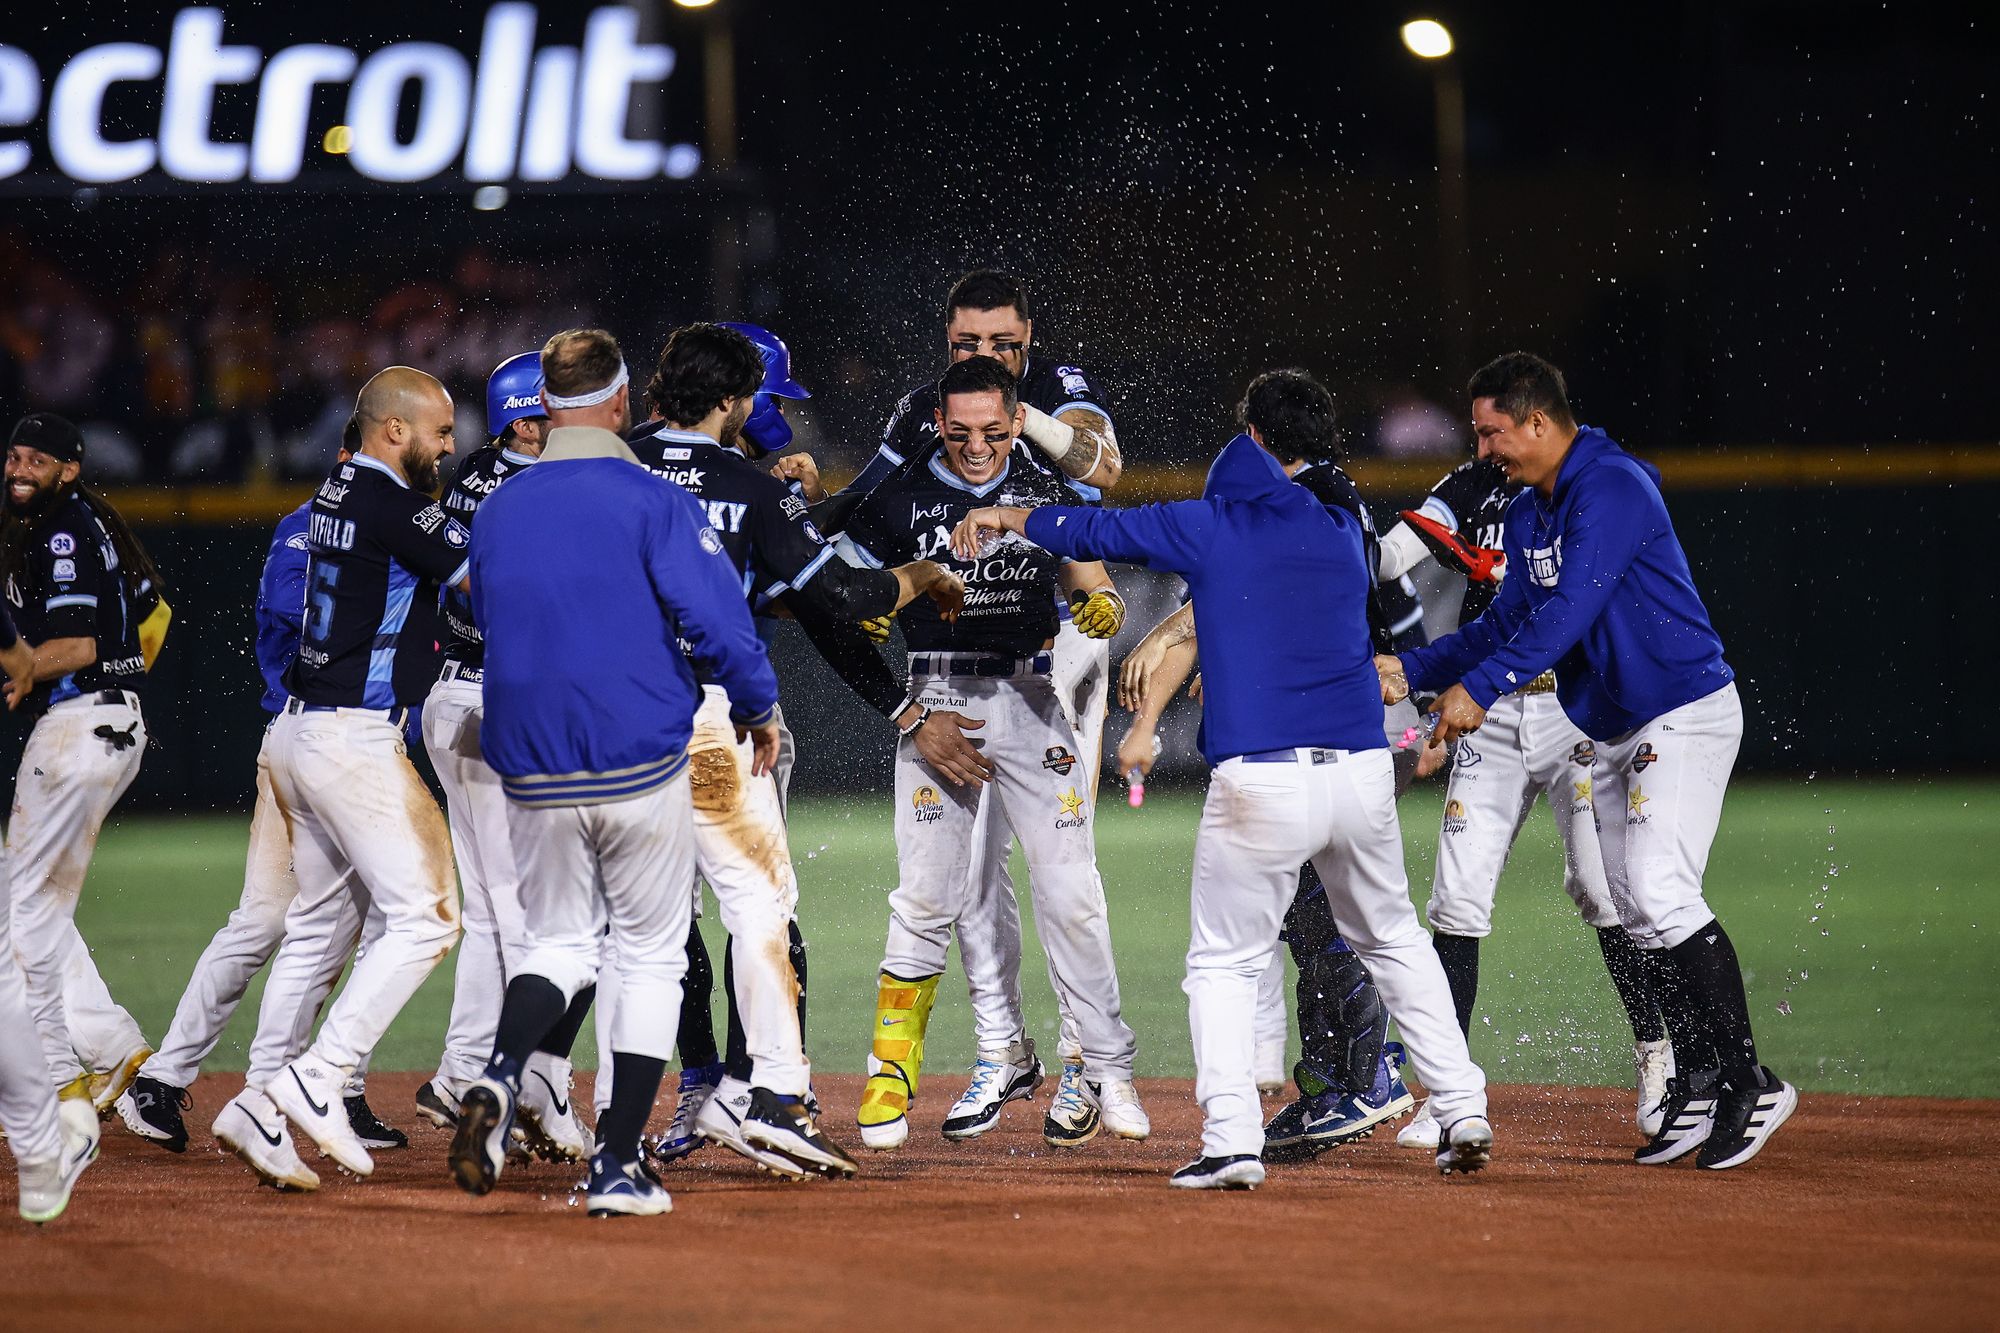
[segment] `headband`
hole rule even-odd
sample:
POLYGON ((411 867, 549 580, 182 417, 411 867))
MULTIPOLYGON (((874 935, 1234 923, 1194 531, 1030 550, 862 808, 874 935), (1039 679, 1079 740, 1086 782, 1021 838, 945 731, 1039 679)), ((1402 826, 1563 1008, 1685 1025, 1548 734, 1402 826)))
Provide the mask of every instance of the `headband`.
POLYGON ((594 391, 571 396, 558 395, 545 386, 543 396, 548 407, 553 410, 571 410, 597 406, 612 399, 619 390, 627 385, 629 378, 627 368, 622 360, 617 373, 607 385, 594 391))

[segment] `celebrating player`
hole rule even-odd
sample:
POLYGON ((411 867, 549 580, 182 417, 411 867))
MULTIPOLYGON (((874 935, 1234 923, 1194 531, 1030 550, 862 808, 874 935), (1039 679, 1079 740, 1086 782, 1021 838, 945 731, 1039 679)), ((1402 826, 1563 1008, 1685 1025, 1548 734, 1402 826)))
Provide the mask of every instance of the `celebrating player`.
POLYGON ((1758 1062, 1738 955, 1702 893, 1702 878, 1741 737, 1742 715, 1734 682, 1659 491, 1657 470, 1622 450, 1602 431, 1575 423, 1561 372, 1537 356, 1512 352, 1482 367, 1469 383, 1475 431, 1508 480, 1525 488, 1507 507, 1503 540, 1510 573, 1479 618, 1424 650, 1376 659, 1386 697, 1411 689, 1439 688, 1437 745, 1480 730, 1502 697, 1554 669, 1562 709, 1595 745, 1590 777, 1608 889, 1625 928, 1667 975, 1657 994, 1679 1067, 1668 1088, 1660 1129, 1635 1157, 1642 1164, 1667 1164, 1699 1149, 1697 1166, 1720 1171, 1752 1160, 1797 1107, 1796 1091, 1758 1062))
POLYGON ((6 684, 8 702, 36 717, 18 771, 6 845, 11 865, 12 936, 48 1065, 65 1099, 89 1099, 105 1110, 124 1092, 151 1051, 130 1015, 112 1002, 73 923, 93 847, 105 818, 137 774, 147 738, 139 697, 149 663, 139 628, 160 603, 160 575, 142 546, 110 504, 80 483, 85 443, 79 429, 62 417, 44 413, 26 416, 14 425, 5 461, 6 511, 12 522, 1 554, 10 602, 20 610, 19 635, 33 646, 33 671, 6 684), (112 1074, 94 1096, 79 1052, 112 1074))
MULTIPOLYGON (((918 1087, 925 1031, 952 933, 965 907, 976 823, 984 809, 999 814, 1025 851, 1040 933, 1059 995, 1077 1021, 1081 1059, 1074 1088, 1052 1106, 1043 1134, 1054 1146, 1079 1146, 1107 1125, 1120 1137, 1143 1138, 1150 1128, 1131 1082, 1135 1039, 1122 1018, 1102 884, 1096 870, 1088 772, 1078 772, 1077 743, 1050 676, 1058 588, 1083 595, 1079 617, 1110 635, 1123 609, 1101 564, 1063 562, 1015 541, 974 557, 952 556, 967 585, 965 609, 954 624, 922 604, 904 619, 910 655, 910 703, 899 714, 895 815, 900 877, 894 892, 866 1085, 858 1117, 864 1145, 893 1150, 908 1137, 907 1108, 918 1087), (981 730, 984 752, 967 741, 966 730, 981 730)), ((973 356, 951 364, 936 388, 935 424, 943 449, 924 465, 901 470, 855 509, 845 534, 864 563, 950 556, 949 532, 962 513, 989 498, 1029 506, 1073 498, 1060 480, 1023 462, 1017 439, 1025 418, 1016 371, 991 357, 973 356)), ((985 1033, 973 1090, 986 1078, 997 1086, 975 1119, 947 1118, 947 1137, 969 1137, 990 1128, 1010 1087, 1030 1088, 1040 1069, 1017 1026, 1010 1042, 987 1058, 985 1033)), ((1002 966, 1018 974, 1017 951, 1002 966)))

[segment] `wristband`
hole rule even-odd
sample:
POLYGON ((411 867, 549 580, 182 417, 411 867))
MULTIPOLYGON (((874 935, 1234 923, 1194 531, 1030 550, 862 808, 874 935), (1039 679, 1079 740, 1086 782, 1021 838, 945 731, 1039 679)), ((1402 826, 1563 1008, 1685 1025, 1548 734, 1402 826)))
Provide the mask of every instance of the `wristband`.
POLYGON ((906 727, 899 727, 899 736, 903 738, 911 738, 932 715, 931 708, 923 707, 914 721, 906 727))

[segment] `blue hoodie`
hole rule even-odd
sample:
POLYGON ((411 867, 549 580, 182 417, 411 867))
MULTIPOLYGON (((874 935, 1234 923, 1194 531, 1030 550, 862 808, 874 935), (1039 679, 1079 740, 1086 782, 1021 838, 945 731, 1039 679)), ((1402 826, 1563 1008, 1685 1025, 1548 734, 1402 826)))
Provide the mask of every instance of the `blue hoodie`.
POLYGON ((1361 524, 1344 510, 1331 510, 1287 476, 1275 459, 1245 434, 1224 445, 1209 472, 1202 499, 1121 510, 1046 505, 1032 511, 1024 534, 1042 548, 1073 558, 1116 560, 1180 574, 1190 585, 1201 657, 1204 710, 1200 746, 1211 766, 1240 755, 1305 746, 1359 750, 1384 748, 1383 711, 1366 616, 1373 572, 1365 564, 1361 524))
POLYGON ((1673 709, 1710 695, 1733 680, 1659 491, 1657 469, 1621 449, 1603 432, 1583 426, 1559 469, 1552 500, 1530 487, 1515 498, 1505 514, 1506 575, 1496 599, 1481 616, 1456 633, 1402 657, 1412 688, 1438 689, 1459 681, 1482 708, 1553 667, 1564 712, 1588 735, 1600 741, 1620 737, 1673 709))
POLYGON ((273 715, 282 711, 290 694, 283 680, 299 647, 304 620, 308 555, 307 528, 311 505, 310 500, 279 521, 273 533, 255 604, 255 655, 265 686, 262 707, 273 715))

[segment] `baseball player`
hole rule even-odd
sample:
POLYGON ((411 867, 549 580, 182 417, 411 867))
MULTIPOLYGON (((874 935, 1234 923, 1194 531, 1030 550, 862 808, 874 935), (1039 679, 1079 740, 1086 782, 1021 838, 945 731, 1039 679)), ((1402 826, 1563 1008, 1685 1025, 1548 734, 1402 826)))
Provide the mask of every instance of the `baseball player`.
MULTIPOLYGON (((1538 796, 1548 800, 1565 853, 1564 887, 1585 923, 1591 926, 1633 1032, 1639 1129, 1649 1138, 1659 1131, 1667 1081, 1674 1071, 1673 1054, 1639 947, 1621 924, 1606 883, 1593 796, 1594 743, 1566 717, 1556 693, 1555 673, 1546 672, 1494 701, 1480 734, 1455 744, 1427 917, 1449 980, 1461 1029, 1470 1033, 1477 989, 1479 941, 1490 933, 1496 890, 1508 856, 1538 796)), ((1491 436, 1481 436, 1475 457, 1443 477, 1421 506, 1384 536, 1381 575, 1403 574, 1431 554, 1468 579, 1457 623, 1469 625, 1491 604, 1506 568, 1498 553, 1508 505, 1523 490, 1493 461, 1491 436)), ((1435 1148, 1438 1124, 1425 1107, 1397 1136, 1403 1146, 1435 1148)))
MULTIPOLYGON (((82 1098, 59 1099, 30 1011, 19 965, 10 940, 10 913, 0 913, 0 1126, 17 1161, 19 1214, 26 1220, 42 1225, 62 1215, 81 1172, 96 1158, 100 1145, 95 1109, 82 1098)), ((35 672, 34 651, 21 639, 6 606, 0 603, 0 666, 12 687, 8 697, 32 691, 35 672)), ((6 875, 5 854, 0 851, 0 878, 6 875)))
MULTIPOLYGON (((908 1138, 907 1108, 918 1087, 925 1030, 952 932, 965 911, 978 817, 991 805, 1025 849, 1039 928, 1058 994, 1076 1020, 1081 1057, 1078 1077, 1054 1099, 1044 1124, 1044 1139, 1058 1147, 1080 1146, 1106 1125, 1119 1137, 1141 1139, 1151 1130, 1131 1081, 1135 1039, 1122 1018, 1102 885, 1096 870, 1089 779, 1050 674, 1058 592, 1081 595, 1077 620, 1108 639, 1122 622, 1123 606, 1101 564, 1065 563, 1018 541, 970 559, 950 552, 948 533, 964 512, 991 498, 1032 506, 1069 500, 1074 494, 1050 473, 1027 464, 1016 440, 1027 418, 1016 370, 989 356, 971 356, 949 365, 932 399, 942 449, 925 463, 901 470, 854 508, 845 536, 864 564, 951 555, 967 586, 964 611, 953 624, 922 605, 904 619, 910 654, 910 702, 899 714, 895 820, 901 878, 890 899, 890 924, 871 1042, 870 1074, 858 1116, 864 1145, 893 1150, 908 1138), (983 750, 968 742, 966 731, 978 731, 983 750)), ((988 1111, 981 1120, 946 1119, 947 1137, 970 1137, 990 1127, 1010 1087, 1030 1091, 1040 1072, 1017 1017, 997 1049, 984 1031, 972 1089, 988 1111)), ((1002 974, 1018 975, 1019 953, 999 963, 1002 974)))
MULTIPOLYGON (((366 1177, 373 1161, 338 1104, 349 1076, 458 937, 459 912, 449 838, 443 817, 408 758, 404 731, 410 707, 420 701, 438 676, 439 589, 466 582, 469 533, 428 496, 438 485, 438 461, 453 450, 453 405, 439 381, 409 367, 390 367, 369 380, 357 398, 361 450, 337 466, 315 495, 308 523, 307 611, 299 652, 285 678, 289 696, 268 737, 270 773, 275 796, 289 817, 298 887, 272 974, 316 967, 358 901, 383 914, 382 933, 358 960, 309 1048, 260 1083, 255 1074, 218 1119, 217 1135, 268 1182, 277 1183, 257 1144, 278 1148, 287 1119, 348 1171, 366 1177), (247 1132, 224 1138, 224 1116, 247 1132)), ((297 1013, 274 1006, 268 991, 259 1019, 259 1041, 300 1020, 297 1013)))
POLYGON ((1742 715, 1735 685, 1658 489, 1658 471, 1622 450, 1604 432, 1575 423, 1561 372, 1537 356, 1512 352, 1481 368, 1468 385, 1479 446, 1522 491, 1507 506, 1502 541, 1510 573, 1486 611, 1456 633, 1416 652, 1377 658, 1386 697, 1410 688, 1439 690, 1435 744, 1446 745, 1481 729, 1503 697, 1554 669, 1561 708, 1594 745, 1589 777, 1607 886, 1621 923, 1665 976, 1657 995, 1678 1066, 1669 1084, 1660 1129, 1635 1157, 1642 1164, 1667 1164, 1698 1150, 1697 1166, 1720 1171, 1751 1161, 1797 1108, 1796 1091, 1758 1062, 1736 950, 1702 894, 1702 877, 1741 737, 1742 715))
MULTIPOLYGON (((541 462, 485 501, 474 537, 473 612, 486 637, 483 753, 503 781, 531 948, 509 979, 487 1072, 464 1093, 449 1163, 460 1187, 482 1195, 498 1182, 527 1059, 596 977, 607 927, 622 987, 608 1047, 615 1092, 597 1127, 600 1145, 591 1162, 587 1205, 592 1216, 663 1214, 671 1201, 642 1163, 640 1138, 673 1045, 694 876, 691 722, 700 694, 677 637, 733 702, 733 719, 749 741, 748 777, 766 778, 777 751, 776 682, 722 545, 701 505, 679 489, 645 474, 618 432, 628 426, 628 375, 615 341, 602 330, 569 330, 551 337, 540 358, 551 428, 541 462)), ((799 1099, 759 1089, 743 1128, 754 1139, 798 1138, 811 1128, 799 1099)), ((784 940, 784 917, 774 910, 760 942, 784 940)))
POLYGON ((1367 671, 1371 650, 1366 608, 1374 581, 1359 521, 1294 484, 1275 458, 1249 435, 1238 435, 1216 457, 1202 499, 1116 512, 1077 506, 980 508, 953 532, 954 550, 975 549, 987 532, 1015 533, 1056 555, 1143 563, 1187 579, 1204 654, 1202 747, 1214 770, 1196 843, 1187 990, 1205 1125, 1200 1155, 1171 1177, 1176 1188, 1253 1188, 1263 1181, 1264 1131, 1255 1082, 1253 1038, 1256 985, 1297 889, 1297 866, 1315 861, 1345 939, 1361 954, 1448 1124, 1436 1165, 1444 1172, 1480 1170, 1491 1154, 1483 1079, 1451 1017, 1448 986, 1408 898, 1379 690, 1367 671))
POLYGON ((34 648, 33 672, 7 686, 10 706, 23 705, 36 720, 18 770, 7 844, 12 873, 12 936, 50 1072, 61 1086, 61 1096, 110 1105, 128 1086, 151 1049, 128 1014, 110 1001, 73 923, 89 860, 104 820, 137 773, 147 737, 139 700, 149 662, 138 631, 160 603, 161 581, 151 559, 110 503, 80 484, 85 441, 75 425, 45 412, 21 418, 12 431, 5 463, 7 513, 16 520, 1 556, 20 635, 34 648), (111 1075, 94 1094, 80 1051, 108 1063, 111 1075), (82 992, 94 1001, 71 1015, 65 995, 82 992))
MULTIPOLYGON (((187 1089, 218 1042, 254 976, 269 961, 283 940, 286 912, 297 893, 289 825, 271 787, 268 725, 257 765, 256 795, 240 903, 200 956, 158 1052, 149 1057, 115 1107, 129 1130, 176 1153, 185 1152, 188 1138, 183 1112, 192 1104, 187 1089)), ((306 607, 309 499, 277 524, 264 565, 255 607, 255 654, 264 685, 263 708, 275 718, 288 698, 283 678, 297 653, 306 607)), ((297 1031, 252 1048, 251 1067, 265 1076, 300 1053, 311 1021, 335 985, 357 943, 366 948, 359 906, 338 921, 335 939, 312 972, 287 972, 267 987, 268 1004, 300 1015, 297 1031), (282 987, 289 982, 305 985, 304 993, 287 996, 282 987)), ((351 1127, 369 1149, 402 1148, 408 1137, 378 1119, 365 1099, 365 1059, 342 1097, 351 1127)), ((276 1147, 258 1139, 266 1157, 284 1159, 273 1175, 303 1181, 309 1173, 287 1141, 276 1147)), ((350 418, 337 461, 346 462, 359 446, 359 422, 350 418)), ((221 1127, 224 1135, 244 1137, 255 1132, 233 1117, 221 1127)), ((378 933, 380 913, 370 913, 366 925, 378 933)))
MULTIPOLYGON (((838 559, 810 519, 802 496, 751 459, 763 456, 750 424, 762 410, 757 435, 781 443, 767 394, 801 392, 788 375, 789 351, 769 331, 753 326, 696 324, 677 330, 668 339, 647 392, 655 417, 630 436, 641 463, 700 499, 755 611, 793 615, 842 678, 885 717, 900 712, 906 694, 855 621, 893 613, 917 595, 927 596, 953 615, 964 585, 932 560, 916 560, 892 570, 861 569, 838 559)), ((757 1089, 810 1099, 809 1067, 803 1051, 804 943, 795 919, 797 888, 786 841, 779 776, 753 778, 728 720, 730 701, 720 685, 705 680, 690 751, 698 869, 717 895, 731 939, 725 967, 730 1006, 730 1059, 719 1070, 706 993, 683 995, 681 1097, 674 1124, 653 1154, 660 1161, 686 1155, 700 1137, 723 1143, 779 1174, 851 1173, 853 1162, 830 1144, 776 1153, 747 1141, 741 1126, 757 1089), (780 905, 779 928, 788 935, 785 950, 761 936, 772 904, 780 905)), ((691 978, 713 975, 697 930, 688 936, 691 978)))
MULTIPOLYGON (((981 269, 959 278, 944 303, 947 365, 976 355, 997 359, 1016 375, 1018 396, 1026 410, 1019 461, 1066 481, 1075 498, 1095 504, 1122 476, 1122 461, 1105 395, 1083 367, 1032 355, 1034 324, 1029 299, 1018 278, 981 269)), ((1006 1102, 1030 1097, 1043 1081, 1042 1065, 1027 1039, 1019 981, 1021 918, 1009 870, 1011 840, 996 807, 988 805, 974 829, 971 889, 956 926, 974 1016, 977 1056, 969 1086, 946 1118, 954 1134, 967 1136, 992 1128, 1006 1102), (1027 1043, 1026 1060, 1010 1058, 1010 1050, 1027 1043)), ((1095 801, 1109 685, 1109 640, 1085 631, 1060 601, 1051 680, 1077 736, 1075 751, 1090 798, 1095 801)), ((905 394, 886 427, 884 443, 841 498, 859 497, 897 473, 924 469, 939 452, 936 385, 928 381, 905 394)), ((1086 1113, 1091 1096, 1084 1086, 1079 1030, 1051 976, 1060 1012, 1058 1045, 1063 1070, 1044 1132, 1061 1139, 1071 1132, 1058 1124, 1086 1113)), ((842 519, 838 510, 828 515, 827 529, 837 531, 842 519)))
MULTIPOLYGON (((507 979, 519 966, 528 949, 518 870, 509 841, 507 806, 499 777, 485 761, 481 741, 483 710, 483 639, 465 592, 448 588, 444 594, 445 662, 423 708, 424 742, 444 791, 463 900, 464 933, 455 970, 452 1011, 438 1070, 415 1095, 419 1111, 439 1127, 455 1127, 462 1090, 481 1075, 490 1054, 507 979)), ((539 457, 548 420, 543 400, 539 350, 508 357, 491 373, 486 388, 487 444, 472 452, 460 466, 441 504, 449 518, 471 530, 479 507, 502 483, 532 466, 539 457)), ((565 1045, 563 1054, 535 1051, 525 1066, 517 1124, 528 1150, 550 1161, 580 1161, 590 1150, 590 1134, 577 1117, 571 1097, 572 1070, 565 1045)), ((580 1028, 587 996, 573 1021, 580 1028)))

